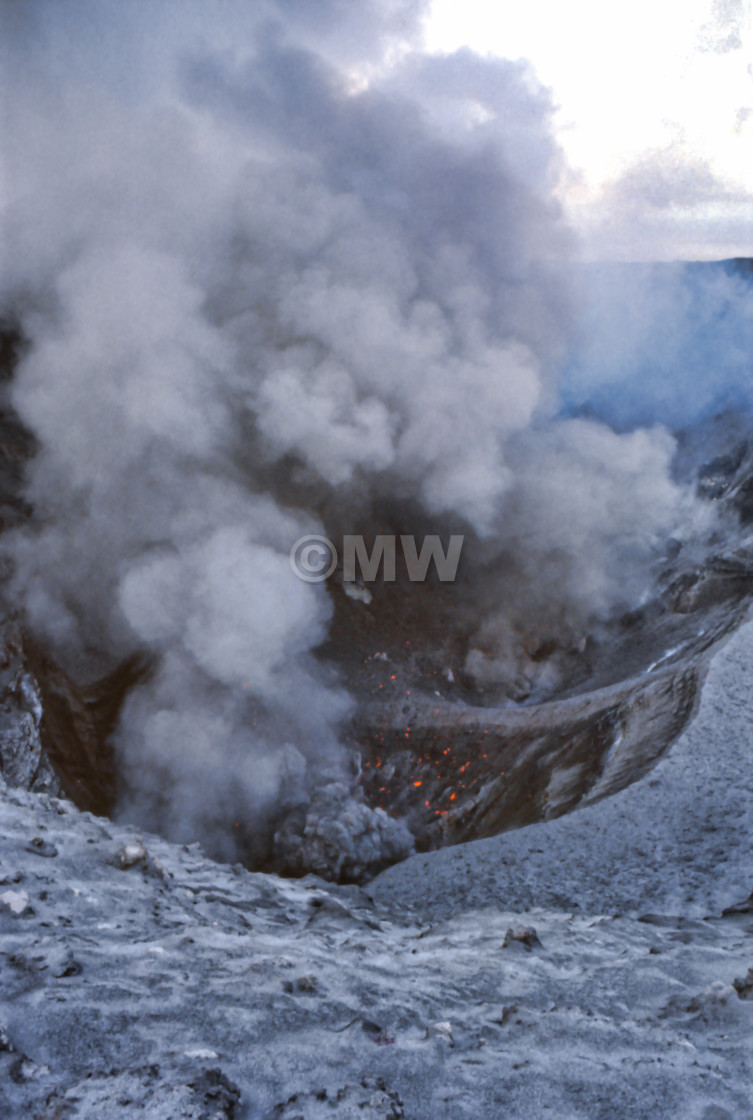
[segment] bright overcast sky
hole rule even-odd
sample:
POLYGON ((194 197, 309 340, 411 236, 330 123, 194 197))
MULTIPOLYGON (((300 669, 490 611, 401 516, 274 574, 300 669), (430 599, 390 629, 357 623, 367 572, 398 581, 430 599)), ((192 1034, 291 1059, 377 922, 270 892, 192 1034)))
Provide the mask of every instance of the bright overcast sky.
POLYGON ((573 169, 581 174, 580 184, 571 185, 566 199, 576 224, 586 225, 602 190, 636 164, 662 153, 665 179, 676 168, 685 193, 662 203, 661 222, 656 207, 644 217, 652 232, 635 233, 636 241, 666 239, 656 250, 661 254, 707 256, 753 253, 753 110, 750 0, 631 0, 630 4, 612 4, 599 0, 529 0, 525 3, 494 0, 436 0, 426 30, 429 49, 451 50, 464 43, 481 52, 531 60, 541 80, 552 89, 558 107, 559 138, 573 169))

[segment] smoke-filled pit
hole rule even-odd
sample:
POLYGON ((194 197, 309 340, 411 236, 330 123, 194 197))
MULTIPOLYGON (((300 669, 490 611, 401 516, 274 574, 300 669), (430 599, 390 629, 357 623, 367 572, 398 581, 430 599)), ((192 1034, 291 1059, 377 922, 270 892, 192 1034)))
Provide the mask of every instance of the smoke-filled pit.
MULTIPOLYGON (((612 688, 631 674, 603 671, 595 648, 631 649, 618 621, 667 595, 669 553, 678 575, 701 562, 718 527, 715 506, 672 467, 677 443, 665 423, 628 427, 611 419, 600 388, 598 415, 576 396, 589 381, 594 352, 579 343, 588 295, 567 262, 573 244, 554 197, 563 162, 552 135, 552 100, 526 63, 481 58, 466 50, 441 58, 420 51, 420 4, 350 3, 197 4, 77 2, 63 6, 39 0, 4 12, 7 176, 2 214, 7 263, 0 290, 0 312, 22 340, 7 401, 36 442, 22 491, 32 515, 3 534, 3 553, 13 569, 5 596, 22 613, 44 693, 62 680, 109 716, 86 724, 107 755, 111 792, 100 801, 115 816, 251 865, 360 878, 412 848, 480 835, 571 806, 586 790, 618 788, 607 755, 629 724, 644 768, 689 715, 695 686, 657 672, 672 697, 662 732, 649 748, 635 726, 636 689, 578 702, 590 681, 612 688), (346 595, 336 575, 327 585, 296 580, 287 553, 300 536, 386 533, 466 537, 457 582, 376 582, 361 596, 346 595), (554 757, 563 750, 571 778, 554 775, 554 757), (374 777, 389 746, 390 784, 374 777), (510 797, 511 764, 529 758, 510 797), (107 703, 96 690, 103 678, 118 685, 107 703), (476 798, 462 821, 451 802, 476 798), (560 697, 567 708, 535 709, 560 697)), ((60 762, 77 723, 55 707, 47 731, 60 762)), ((711 603, 713 636, 731 625, 729 599, 711 603)), ((637 671, 652 660, 617 656, 637 671)))

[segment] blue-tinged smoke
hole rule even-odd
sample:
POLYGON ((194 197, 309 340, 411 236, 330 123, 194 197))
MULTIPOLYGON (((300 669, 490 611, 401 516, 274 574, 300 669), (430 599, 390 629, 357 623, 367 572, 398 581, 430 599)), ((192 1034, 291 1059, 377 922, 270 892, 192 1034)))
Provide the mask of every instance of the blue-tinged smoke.
POLYGON ((713 413, 729 409, 749 411, 753 405, 753 263, 744 260, 713 263, 641 264, 592 264, 571 272, 573 288, 581 305, 561 383, 564 412, 586 411, 621 429, 660 423, 673 430, 691 425, 713 413))

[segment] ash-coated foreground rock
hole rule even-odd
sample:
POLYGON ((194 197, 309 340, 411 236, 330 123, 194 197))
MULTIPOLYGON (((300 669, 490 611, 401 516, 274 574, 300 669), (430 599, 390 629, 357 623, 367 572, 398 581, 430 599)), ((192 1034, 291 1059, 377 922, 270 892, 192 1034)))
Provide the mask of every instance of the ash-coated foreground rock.
POLYGON ((0 1116, 41 1120, 178 1120, 320 1120, 616 1120, 745 1120, 753 1115, 753 1009, 748 980, 753 962, 750 843, 753 809, 750 725, 753 690, 753 627, 745 626, 712 660, 698 715, 670 753, 647 778, 615 796, 565 817, 461 847, 412 857, 376 878, 367 888, 335 886, 314 878, 293 881, 212 862, 195 846, 182 847, 77 810, 63 799, 2 787, 0 813, 0 1116))

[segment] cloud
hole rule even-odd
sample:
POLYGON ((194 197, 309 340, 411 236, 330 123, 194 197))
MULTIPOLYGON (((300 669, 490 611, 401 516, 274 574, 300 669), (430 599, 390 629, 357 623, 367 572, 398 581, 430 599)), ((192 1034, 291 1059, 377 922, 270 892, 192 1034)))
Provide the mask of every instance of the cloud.
POLYGON ((713 0, 711 18, 701 29, 699 35, 699 44, 702 50, 709 51, 718 54, 725 54, 743 48, 745 26, 750 20, 749 6, 746 0, 713 0))
POLYGON ((753 223, 750 216, 753 197, 748 190, 719 176, 708 159, 693 155, 679 138, 663 148, 648 151, 635 161, 616 179, 607 183, 580 218, 587 255, 603 259, 648 260, 711 258, 738 254, 747 229, 753 239, 753 223))

